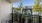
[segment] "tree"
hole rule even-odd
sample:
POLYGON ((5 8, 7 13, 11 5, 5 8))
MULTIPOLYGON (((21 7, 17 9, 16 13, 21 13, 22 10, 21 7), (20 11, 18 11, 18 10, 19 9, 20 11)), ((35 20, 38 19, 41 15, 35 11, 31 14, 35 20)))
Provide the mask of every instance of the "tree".
POLYGON ((40 5, 41 0, 36 0, 34 5, 32 9, 33 13, 34 12, 38 11, 38 15, 39 14, 41 14, 42 10, 42 5, 40 5), (39 13, 39 12, 40 12, 41 13, 39 13))
POLYGON ((19 8, 17 8, 14 10, 21 11, 22 5, 23 5, 21 0, 20 3, 19 8))
POLYGON ((41 0, 35 0, 35 3, 32 9, 35 13, 35 11, 41 12, 41 8, 40 4, 41 0))
POLYGON ((19 8, 22 8, 23 5, 21 0, 20 3, 19 8))
POLYGON ((38 7, 39 9, 39 5, 41 0, 35 0, 34 4, 35 2, 33 9, 35 9, 35 12, 38 7))
POLYGON ((28 9, 27 11, 28 7, 29 6, 25 6, 24 12, 26 13, 23 14, 29 14, 28 9))

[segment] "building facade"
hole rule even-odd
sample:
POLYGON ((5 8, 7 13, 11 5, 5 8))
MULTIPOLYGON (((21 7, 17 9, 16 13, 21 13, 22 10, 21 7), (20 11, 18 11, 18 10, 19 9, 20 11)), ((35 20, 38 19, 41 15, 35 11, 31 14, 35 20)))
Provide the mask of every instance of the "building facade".
POLYGON ((9 20, 11 20, 11 16, 12 10, 12 3, 15 2, 22 1, 20 0, 0 0, 0 23, 4 23, 9 20))

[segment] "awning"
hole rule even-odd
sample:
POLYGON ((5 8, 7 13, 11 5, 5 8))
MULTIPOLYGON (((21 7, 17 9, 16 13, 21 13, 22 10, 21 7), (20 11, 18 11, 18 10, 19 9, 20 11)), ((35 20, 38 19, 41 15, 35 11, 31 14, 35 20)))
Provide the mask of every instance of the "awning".
POLYGON ((11 3, 16 2, 23 1, 21 0, 0 0, 3 1, 7 1, 11 3))
POLYGON ((16 2, 23 1, 21 0, 10 0, 11 3, 16 2))

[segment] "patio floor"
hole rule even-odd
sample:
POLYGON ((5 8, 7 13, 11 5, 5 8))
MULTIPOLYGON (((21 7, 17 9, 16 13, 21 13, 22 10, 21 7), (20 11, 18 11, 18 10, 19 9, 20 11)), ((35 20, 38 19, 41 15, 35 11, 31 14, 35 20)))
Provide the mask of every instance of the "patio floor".
POLYGON ((12 22, 15 23, 21 23, 18 21, 14 21, 16 22, 12 22))

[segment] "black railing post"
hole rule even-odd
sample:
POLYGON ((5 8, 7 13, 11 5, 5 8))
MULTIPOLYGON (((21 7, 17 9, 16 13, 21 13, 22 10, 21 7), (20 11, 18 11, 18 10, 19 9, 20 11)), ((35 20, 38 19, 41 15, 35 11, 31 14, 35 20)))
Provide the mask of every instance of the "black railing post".
POLYGON ((31 13, 32 16, 32 9, 30 9, 31 13))
POLYGON ((12 9, 12 23, 13 23, 13 7, 12 9))
POLYGON ((39 23, 41 23, 41 16, 39 16, 39 23))

